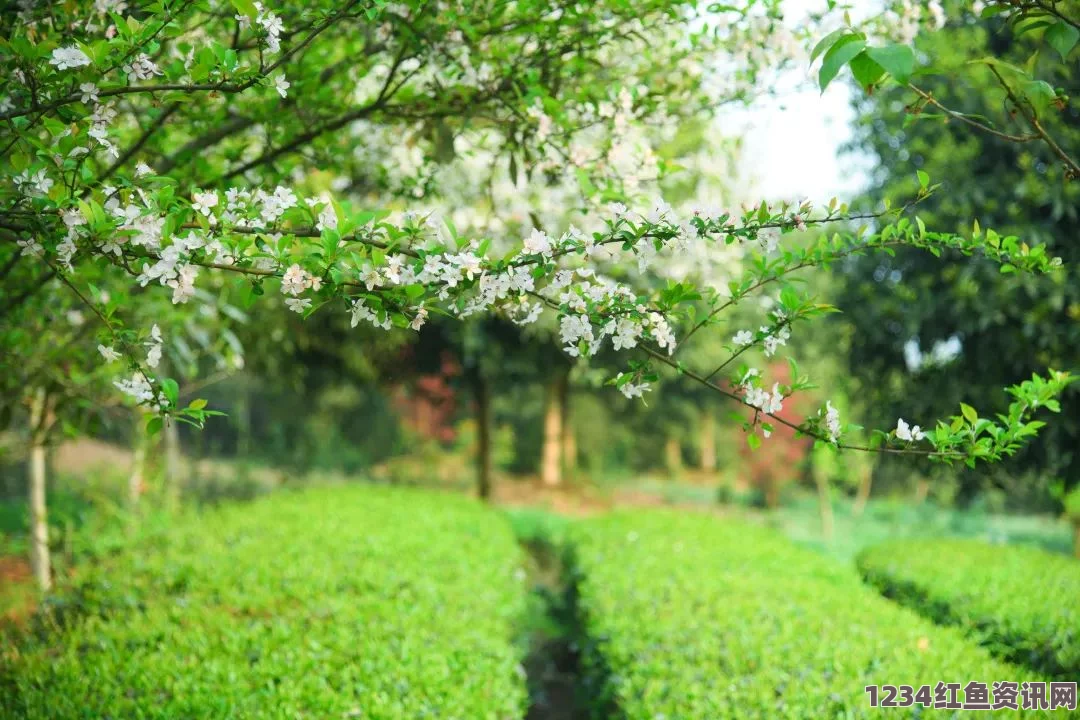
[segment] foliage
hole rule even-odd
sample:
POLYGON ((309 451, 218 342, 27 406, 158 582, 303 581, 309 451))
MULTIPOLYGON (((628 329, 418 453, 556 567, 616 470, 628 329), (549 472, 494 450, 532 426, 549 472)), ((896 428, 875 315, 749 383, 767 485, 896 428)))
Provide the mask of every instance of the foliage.
POLYGON ((137 540, 55 599, 38 633, 5 650, 0 705, 22 718, 123 717, 342 717, 348 715, 389 718, 444 717, 508 718, 522 715, 525 691, 513 642, 514 624, 525 606, 518 554, 510 530, 496 514, 460 497, 353 486, 277 494, 258 502, 187 517, 168 530, 146 529, 137 540))
MULTIPOLYGON (((776 1, 732 6, 687 2, 553 4, 546 2, 449 4, 436 13, 423 1, 390 5, 326 0, 279 13, 261 3, 237 3, 235 15, 180 1, 149 4, 127 15, 65 5, 59 19, 31 7, 6 25, 1 49, 5 70, 20 81, 2 102, 0 140, 6 144, 0 202, 5 213, 3 270, 21 281, 11 331, 0 334, 5 355, 18 357, 28 343, 33 307, 59 295, 75 296, 99 321, 102 342, 71 345, 70 361, 107 377, 101 359, 131 374, 113 383, 137 403, 159 414, 147 427, 156 432, 168 416, 200 426, 210 412, 201 398, 183 404, 176 381, 155 370, 161 331, 94 289, 97 274, 118 286, 172 299, 169 313, 181 317, 201 290, 288 309, 306 318, 324 307, 377 329, 422 328, 431 316, 500 315, 523 326, 554 315, 563 349, 572 358, 636 349, 645 359, 625 361, 611 382, 628 397, 643 397, 664 367, 750 409, 746 429, 754 446, 778 423, 838 447, 920 454, 944 462, 995 461, 1014 453, 1042 422, 1031 418, 1072 381, 1057 371, 1015 387, 1019 411, 977 423, 966 409, 929 430, 877 430, 863 444, 831 405, 796 422, 779 415, 785 400, 812 383, 793 369, 791 383, 772 382, 747 361, 772 356, 796 328, 835 309, 795 287, 791 274, 872 252, 890 254, 899 248, 983 256, 1011 272, 1053 273, 1060 263, 1041 247, 989 230, 963 234, 931 230, 910 208, 937 190, 923 173, 914 197, 869 213, 852 213, 839 204, 755 204, 740 213, 713 206, 678 212, 661 199, 637 211, 645 185, 673 169, 652 150, 654 124, 668 128, 706 116, 711 107, 751 96, 764 66, 784 64, 759 39, 781 37, 776 1), (436 167, 460 154, 506 163, 514 179, 573 169, 581 229, 502 224, 461 230, 451 218, 414 209, 396 213, 401 197, 426 198, 443 191, 436 167), (740 274, 722 286, 697 280, 642 281, 654 260, 700 247, 734 248, 751 257, 740 274), (700 330, 729 326, 726 316, 742 301, 766 291, 777 295, 764 326, 736 332, 718 364, 695 368, 676 354, 700 330), (804 246, 781 240, 809 226, 829 228, 804 246), (726 369, 730 390, 712 380, 726 369)), ((865 51, 868 57, 900 80, 907 72, 899 51, 865 51)), ((837 48, 843 40, 834 38, 823 60, 838 69, 837 48)), ((32 378, 18 382, 9 394, 22 395, 32 378)))
POLYGON ((1080 565, 1073 559, 1030 548, 994 546, 975 541, 903 540, 872 547, 859 554, 857 564, 865 578, 888 596, 923 613, 934 621, 957 625, 995 654, 1065 680, 1075 679, 1080 671, 1080 606, 1070 599, 1080 596, 1080 565))
POLYGON ((602 691, 629 719, 658 717, 703 718, 864 716, 868 702, 863 686, 874 684, 922 684, 1032 678, 1030 673, 991 659, 985 651, 968 643, 957 630, 936 627, 910 611, 898 608, 861 585, 856 573, 792 544, 768 530, 706 516, 649 511, 615 513, 574 527, 580 601, 588 634, 597 640, 586 652, 590 669, 607 673, 602 691))
MULTIPOLYGON (((904 85, 883 83, 857 101, 860 119, 854 151, 868 154, 876 161, 867 198, 900 200, 918 187, 917 170, 941 182, 941 190, 920 204, 920 215, 931 226, 967 232, 975 221, 1049 246, 1064 264, 1052 274, 1021 280, 980 259, 949 256, 934 260, 901 248, 894 257, 863 257, 845 263, 839 276, 844 286, 836 301, 841 308, 859 308, 845 317, 854 328, 848 366, 862 388, 858 394, 868 423, 878 424, 894 417, 932 417, 961 401, 998 411, 1004 408, 998 389, 1046 366, 1075 368, 1080 348, 1080 304, 1077 244, 1071 239, 1080 216, 1080 186, 1025 117, 1027 112, 1060 149, 1080 148, 1080 112, 1069 96, 1077 93, 1076 50, 1049 47, 1068 25, 1061 17, 1043 18, 1035 5, 1057 5, 1061 13, 1075 12, 1075 3, 987 3, 982 18, 971 13, 972 3, 947 3, 947 22, 940 28, 920 33, 913 43, 917 55, 933 62, 910 81, 934 103, 904 85), (1011 91, 1048 92, 1059 100, 1010 100, 1011 91), (1011 143, 1002 133, 1027 138, 1011 143)), ((1013 490, 1014 478, 1028 471, 1075 485, 1080 467, 1078 414, 1072 413, 1051 424, 1031 448, 1001 467, 1001 473, 960 474, 960 498, 967 499, 990 483, 1013 490)), ((1076 391, 1072 388, 1061 401, 1072 404, 1076 391)))

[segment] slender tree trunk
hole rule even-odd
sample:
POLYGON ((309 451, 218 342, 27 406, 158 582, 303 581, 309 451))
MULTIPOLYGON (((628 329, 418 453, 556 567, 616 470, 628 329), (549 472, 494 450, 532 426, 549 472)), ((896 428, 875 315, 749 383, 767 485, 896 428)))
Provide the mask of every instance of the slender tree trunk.
POLYGON ((816 470, 813 474, 817 490, 822 529, 822 535, 824 540, 831 541, 834 533, 834 518, 829 485, 828 480, 824 473, 816 470))
POLYGON ((1080 559, 1080 519, 1073 519, 1074 535, 1074 554, 1076 558, 1080 559))
POLYGON ((251 418, 250 400, 246 386, 245 386, 238 399, 236 410, 237 434, 237 454, 240 460, 246 460, 250 452, 251 418))
POLYGON ((700 458, 701 470, 707 473, 715 473, 717 466, 715 427, 715 417, 713 409, 710 407, 703 410, 700 425, 700 438, 701 454, 700 458))
POLYGON ((779 480, 773 472, 766 472, 763 484, 765 505, 767 509, 774 510, 779 507, 780 491, 780 485, 779 480))
POLYGON ((852 510, 853 516, 860 517, 864 512, 871 494, 873 475, 873 468, 868 468, 861 476, 852 510))
POLYGON ((492 412, 490 390, 487 380, 477 373, 473 381, 474 396, 476 405, 477 442, 477 489, 479 497, 485 500, 490 499, 492 491, 492 412))
POLYGON ((924 503, 928 496, 929 488, 929 481, 926 479, 921 477, 917 480, 915 494, 915 503, 920 504, 924 503))
POLYGON ((46 439, 49 428, 52 423, 51 412, 48 406, 48 398, 45 389, 39 389, 35 392, 31 408, 31 443, 29 463, 30 553, 31 568, 40 589, 43 593, 51 588, 51 576, 46 503, 46 439))
POLYGON ((547 387, 543 423, 543 439, 541 461, 541 481, 546 486, 557 486, 561 484, 562 476, 563 431, 562 426, 563 412, 560 404, 564 393, 562 387, 568 379, 565 373, 559 372, 547 387))
POLYGON ((178 425, 174 420, 168 420, 165 425, 163 431, 164 459, 164 479, 165 501, 168 508, 174 509, 179 506, 181 491, 181 475, 180 443, 178 425))
POLYGON ((562 469, 565 477, 572 478, 577 468, 577 449, 576 438, 570 418, 571 411, 569 369, 560 387, 561 393, 560 401, 562 437, 561 446, 562 469))
POLYGON ((132 467, 129 479, 128 489, 130 506, 133 510, 138 507, 140 499, 145 487, 145 474, 149 439, 144 427, 145 421, 145 416, 141 411, 135 410, 135 435, 132 467))
POLYGON ((678 439, 675 435, 669 435, 666 440, 664 449, 665 459, 665 464, 669 473, 673 475, 679 474, 682 469, 682 459, 681 446, 678 439))

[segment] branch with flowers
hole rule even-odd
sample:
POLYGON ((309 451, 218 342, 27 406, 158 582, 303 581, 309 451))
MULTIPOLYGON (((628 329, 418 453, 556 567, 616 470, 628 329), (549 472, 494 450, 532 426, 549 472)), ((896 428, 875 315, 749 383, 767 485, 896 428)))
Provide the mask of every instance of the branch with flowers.
MULTIPOLYGON (((156 428, 171 416, 200 425, 210 413, 201 399, 181 408, 178 383, 156 372, 164 340, 159 324, 138 331, 132 308, 106 301, 89 286, 96 273, 136 293, 160 293, 181 314, 203 286, 230 283, 253 303, 278 298, 286 309, 306 318, 319 310, 346 313, 352 326, 422 329, 433 313, 458 318, 495 313, 523 326, 549 318, 567 355, 590 359, 603 350, 644 352, 611 381, 628 398, 644 398, 662 366, 753 410, 747 437, 755 445, 779 422, 837 448, 923 455, 945 462, 995 460, 1010 454, 1039 429, 1036 410, 1058 410, 1055 399, 1074 378, 1055 371, 1009 389, 1017 400, 1009 413, 989 421, 969 408, 927 430, 898 421, 896 429, 873 431, 864 443, 830 403, 799 424, 778 417, 785 401, 813 384, 795 370, 791 384, 772 382, 748 362, 758 353, 771 359, 803 325, 837 309, 799 292, 790 279, 798 271, 828 268, 852 256, 910 246, 934 254, 981 255, 1007 272, 1052 273, 1061 264, 1040 246, 975 226, 965 234, 934 232, 912 213, 914 204, 937 190, 923 174, 912 205, 856 214, 841 206, 759 204, 741 213, 706 207, 682 214, 663 201, 641 204, 642 187, 665 172, 645 129, 670 117, 690 119, 724 99, 707 95, 702 72, 676 82, 664 69, 754 37, 750 33, 722 35, 709 7, 651 0, 630 11, 619 1, 573 10, 536 1, 450 18, 423 3, 326 2, 286 11, 237 0, 234 14, 215 13, 190 2, 160 2, 127 14, 70 9, 73 32, 48 30, 31 10, 23 27, 8 26, 1 46, 6 72, 19 81, 1 101, 0 244, 11 264, 36 265, 45 282, 27 292, 67 292, 90 310, 105 336, 95 352, 118 373, 114 387, 157 415, 156 428), (458 231, 449 218, 423 211, 370 210, 369 193, 384 192, 395 207, 438 191, 434 158, 491 150, 508 149, 512 178, 571 169, 588 212, 566 229, 538 222, 520 239, 458 231), (687 279, 656 286, 649 268, 702 247, 736 247, 747 262, 725 285, 687 279), (779 303, 760 327, 735 329, 725 353, 702 368, 686 367, 679 352, 704 331, 729 333, 733 308, 765 291, 779 303), (647 30, 634 14, 656 20, 655 35, 629 55, 639 86, 610 92, 615 56, 647 30), (409 146, 393 133, 405 128, 428 156, 413 173, 389 178, 393 166, 411 161, 409 146), (317 177, 319 160, 348 169, 332 182, 317 177), (389 142, 401 155, 378 155, 389 142), (331 192, 360 186, 371 192, 331 192)), ((874 49, 848 27, 820 45, 823 87, 848 63, 861 81, 908 80, 912 61, 900 45, 874 49)), ((756 74, 739 70, 729 97, 747 97, 756 74)), ((13 356, 25 351, 26 333, 0 336, 13 356)), ((22 313, 22 301, 0 305, 13 321, 22 313)), ((756 2, 735 11, 749 19, 756 2)))

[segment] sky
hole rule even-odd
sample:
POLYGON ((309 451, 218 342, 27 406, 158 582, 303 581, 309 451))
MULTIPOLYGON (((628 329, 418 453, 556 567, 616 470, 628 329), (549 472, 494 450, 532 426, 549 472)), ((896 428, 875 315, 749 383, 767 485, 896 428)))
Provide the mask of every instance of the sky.
MULTIPOLYGON (((760 99, 749 108, 732 111, 720 118, 722 132, 743 137, 742 165, 746 174, 745 181, 750 195, 775 200, 810 200, 822 205, 834 196, 842 200, 850 199, 864 187, 867 179, 865 159, 850 157, 842 164, 839 159, 840 148, 851 138, 854 119, 851 103, 853 89, 844 73, 822 94, 816 84, 816 69, 803 64, 782 72, 774 89, 774 96, 760 99)), ((821 0, 786 0, 784 6, 786 22, 793 23, 824 4, 821 0)))

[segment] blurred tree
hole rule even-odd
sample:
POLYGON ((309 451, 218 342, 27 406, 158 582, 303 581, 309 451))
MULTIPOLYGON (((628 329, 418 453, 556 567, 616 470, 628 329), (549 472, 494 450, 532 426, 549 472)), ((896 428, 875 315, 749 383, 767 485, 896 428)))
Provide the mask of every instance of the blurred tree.
MULTIPOLYGON (((858 396, 869 424, 895 426, 897 416, 916 423, 934 418, 961 401, 1002 411, 1009 399, 999 389, 1049 367, 1068 369, 1080 366, 1080 247, 1074 239, 1080 209, 1080 183, 1066 179, 1066 171, 1041 142, 1012 143, 931 111, 916 113, 904 106, 905 88, 890 86, 859 97, 857 105, 861 119, 853 151, 869 153, 877 163, 867 197, 900 201, 918 191, 917 169, 944 186, 917 208, 926 225, 969 234, 971 220, 1023 237, 1029 244, 1046 243, 1065 263, 1055 275, 1019 277, 982 258, 953 255, 941 259, 902 247, 894 256, 858 257, 846 263, 839 307, 859 310, 846 317, 855 327, 849 355, 851 373, 862 383, 858 396)), ((920 34, 915 46, 942 67, 959 67, 970 60, 994 55, 1074 94, 1078 89, 1075 57, 1066 63, 1035 34, 1015 35, 1015 28, 998 17, 976 19, 961 5, 942 30, 920 34)), ((1080 479, 1080 414, 1072 412, 1045 429, 1034 442, 995 473, 961 471, 958 499, 970 499, 987 480, 1010 490, 1017 502, 1047 505, 1046 483, 1059 474, 1073 487, 1080 479), (1027 468, 1042 475, 1036 488, 1031 488, 1027 468)), ((998 126, 1011 133, 1027 130, 989 66, 975 66, 958 77, 920 76, 919 85, 951 109, 974 116, 1013 117, 1016 127, 998 126)), ((1046 107, 1039 119, 1061 146, 1080 147, 1080 110, 1073 104, 1046 107)), ((1062 403, 1076 403, 1080 392, 1074 387, 1062 403)))

